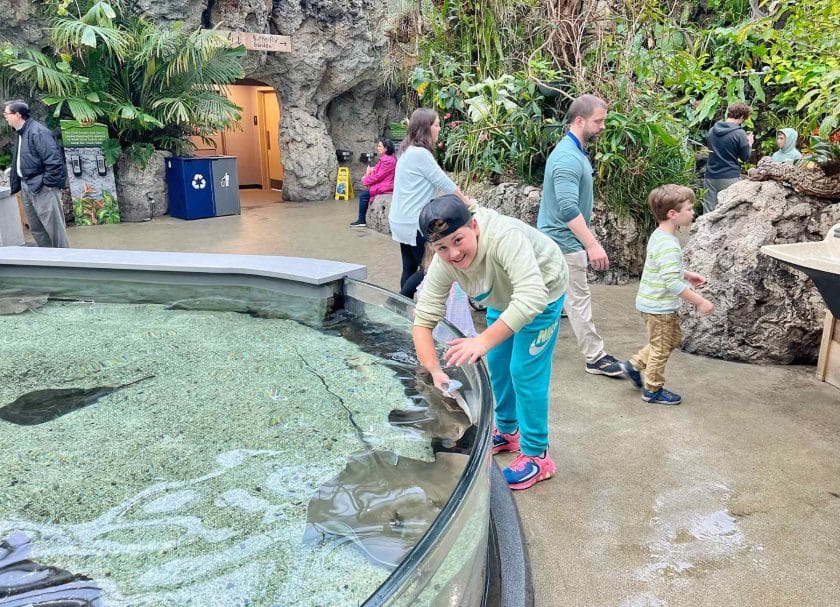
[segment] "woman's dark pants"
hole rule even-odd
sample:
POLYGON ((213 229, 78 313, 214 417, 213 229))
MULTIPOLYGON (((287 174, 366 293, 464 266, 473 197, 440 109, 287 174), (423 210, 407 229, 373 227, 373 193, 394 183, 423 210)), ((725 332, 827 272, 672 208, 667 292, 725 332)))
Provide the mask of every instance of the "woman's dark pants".
POLYGON ((414 246, 400 243, 400 247, 402 262, 402 273, 400 283, 400 294, 409 298, 413 298, 418 286, 424 277, 424 272, 422 268, 422 263, 425 252, 426 244, 425 240, 418 230, 416 237, 416 242, 414 246))
POLYGON ((370 199, 370 195, 369 191, 365 190, 359 193, 358 208, 358 216, 357 223, 366 223, 366 215, 370 199))

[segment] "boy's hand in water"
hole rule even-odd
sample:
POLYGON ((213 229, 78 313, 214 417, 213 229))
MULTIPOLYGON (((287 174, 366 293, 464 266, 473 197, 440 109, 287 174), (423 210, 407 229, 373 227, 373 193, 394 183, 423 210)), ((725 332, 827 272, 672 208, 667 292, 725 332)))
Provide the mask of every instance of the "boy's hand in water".
POLYGON ((446 373, 439 369, 431 373, 434 384, 439 390, 444 391, 445 387, 451 380, 446 373))
POLYGON ((447 366, 460 366, 465 363, 472 364, 486 354, 488 350, 480 336, 470 338, 457 338, 448 342, 449 348, 444 354, 444 359, 447 366))

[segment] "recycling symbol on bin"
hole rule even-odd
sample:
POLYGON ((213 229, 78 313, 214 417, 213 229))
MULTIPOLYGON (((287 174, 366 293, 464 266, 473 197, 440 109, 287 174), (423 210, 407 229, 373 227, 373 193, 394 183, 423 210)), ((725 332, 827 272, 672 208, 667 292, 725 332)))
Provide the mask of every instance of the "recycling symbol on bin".
POLYGON ((192 187, 197 190, 205 188, 207 184, 206 180, 202 174, 197 173, 193 176, 192 181, 192 187))

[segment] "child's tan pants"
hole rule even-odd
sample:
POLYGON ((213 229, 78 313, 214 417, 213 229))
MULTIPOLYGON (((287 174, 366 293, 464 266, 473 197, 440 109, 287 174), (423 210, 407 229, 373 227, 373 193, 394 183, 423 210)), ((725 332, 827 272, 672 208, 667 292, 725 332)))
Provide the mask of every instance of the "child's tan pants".
POLYGON ((652 314, 641 312, 642 317, 645 321, 649 338, 649 343, 630 359, 631 364, 643 374, 645 388, 650 391, 656 391, 664 385, 665 379, 664 372, 670 353, 681 343, 682 335, 676 313, 658 314, 652 314))

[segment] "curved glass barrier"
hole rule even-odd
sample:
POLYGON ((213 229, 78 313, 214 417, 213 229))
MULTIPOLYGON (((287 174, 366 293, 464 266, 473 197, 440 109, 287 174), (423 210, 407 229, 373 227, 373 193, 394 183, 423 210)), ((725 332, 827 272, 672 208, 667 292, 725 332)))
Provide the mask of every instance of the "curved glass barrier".
MULTIPOLYGON (((472 411, 476 431, 469 447, 469 460, 448 502, 426 534, 390 577, 366 603, 365 607, 380 605, 394 606, 425 605, 481 605, 485 594, 490 492, 489 469, 491 465, 490 438, 492 427, 492 397, 487 371, 483 364, 462 367, 457 370, 447 369, 451 377, 462 381, 464 397, 472 411)), ((345 307, 355 315, 389 316, 389 324, 400 327, 410 335, 414 302, 371 285, 348 280, 345 290, 345 307), (400 317, 400 322, 391 317, 394 313, 400 317)), ((435 333, 441 341, 461 335, 456 328, 443 321, 435 333)))
MULTIPOLYGON (((410 342, 412 302, 371 285, 348 280, 322 288, 318 298, 264 277, 58 267, 40 271, 0 268, 0 478, 0 606, 12 607, 74 601, 80 605, 349 605, 479 605, 483 599, 488 536, 490 443, 492 401, 486 370, 481 364, 452 371, 463 384, 459 399, 444 399, 417 365, 410 342)), ((436 335, 455 330, 442 324, 436 335)))

